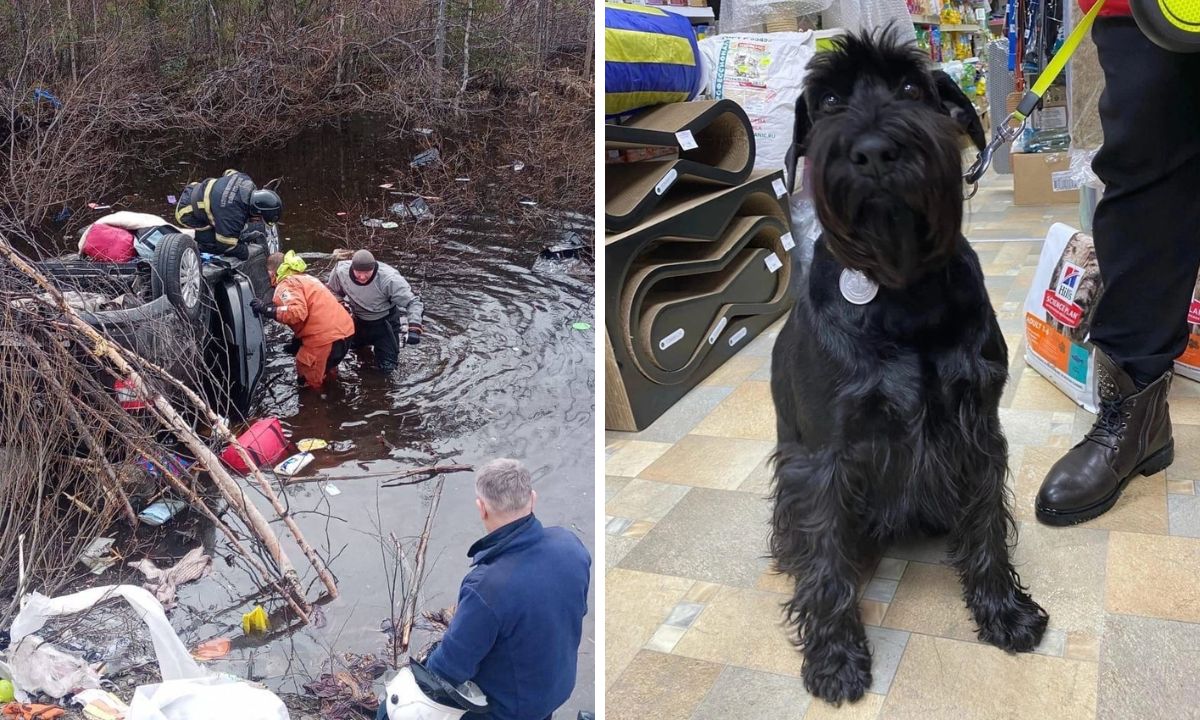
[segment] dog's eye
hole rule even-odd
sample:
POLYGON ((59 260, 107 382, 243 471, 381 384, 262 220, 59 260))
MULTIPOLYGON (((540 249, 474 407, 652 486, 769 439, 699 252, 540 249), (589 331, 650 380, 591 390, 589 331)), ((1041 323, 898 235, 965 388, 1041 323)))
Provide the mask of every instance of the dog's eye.
POLYGON ((922 98, 922 89, 917 85, 911 82, 906 82, 902 87, 902 92, 907 99, 918 100, 922 98))
POLYGON ((824 109, 831 109, 837 107, 841 101, 835 93, 826 93, 821 100, 821 107, 824 109))

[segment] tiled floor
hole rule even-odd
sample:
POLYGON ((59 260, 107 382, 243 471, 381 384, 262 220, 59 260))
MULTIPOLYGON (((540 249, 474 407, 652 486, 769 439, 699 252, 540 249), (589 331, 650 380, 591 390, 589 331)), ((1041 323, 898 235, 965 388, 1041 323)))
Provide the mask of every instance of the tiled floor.
POLYGON ((925 542, 890 549, 866 587, 860 604, 873 650, 873 686, 861 702, 836 709, 807 696, 799 679, 801 661, 778 622, 788 583, 769 572, 766 545, 768 458, 774 439, 773 411, 768 392, 769 353, 776 329, 766 332, 641 434, 607 434, 607 717, 611 720, 723 720, 899 718, 965 720, 972 718, 1129 718, 1200 718, 1200 385, 1177 378, 1172 397, 1178 460, 1165 473, 1134 481, 1115 510, 1095 521, 1065 530, 1040 526, 1032 516, 1032 501, 1046 469, 1090 426, 1092 418, 1023 364, 1022 308, 1046 229, 1055 220, 1077 225, 1077 206, 1013 208, 1010 180, 991 180, 972 204, 967 234, 976 244, 1012 358, 1011 378, 1000 410, 1011 447, 1011 476, 1020 536, 1015 555, 1022 578, 1050 615, 1050 627, 1037 654, 1014 656, 977 642, 953 572, 943 563, 941 543, 925 542))

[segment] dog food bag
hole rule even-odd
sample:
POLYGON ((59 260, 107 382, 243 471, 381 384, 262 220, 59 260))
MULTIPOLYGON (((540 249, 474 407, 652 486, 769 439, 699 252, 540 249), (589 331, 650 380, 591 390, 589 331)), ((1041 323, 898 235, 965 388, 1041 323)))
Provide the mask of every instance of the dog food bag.
POLYGON ((801 94, 806 65, 816 51, 815 34, 807 31, 763 34, 724 34, 701 40, 699 46, 702 59, 702 82, 706 94, 714 99, 731 98, 744 109, 751 123, 756 147, 755 169, 760 170, 779 170, 784 168, 785 156, 793 141, 796 103, 801 94))
POLYGON ((1096 303, 1103 290, 1092 237, 1061 223, 1056 223, 1050 228, 1043 246, 1035 275, 1025 303, 1026 362, 1083 408, 1095 413, 1097 404, 1093 349, 1088 338, 1096 303))

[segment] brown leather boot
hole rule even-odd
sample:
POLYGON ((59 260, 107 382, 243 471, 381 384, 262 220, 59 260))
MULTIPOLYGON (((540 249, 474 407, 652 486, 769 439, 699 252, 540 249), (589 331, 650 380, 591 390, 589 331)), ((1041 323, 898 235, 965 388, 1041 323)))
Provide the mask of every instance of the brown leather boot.
POLYGON ((1174 449, 1167 399, 1171 375, 1170 371, 1139 391, 1132 379, 1098 348, 1095 353, 1100 409, 1096 422, 1084 438, 1051 468, 1042 485, 1035 503, 1037 520, 1050 525, 1071 525, 1098 517, 1114 505, 1128 482, 1137 475, 1150 476, 1172 464, 1174 449))

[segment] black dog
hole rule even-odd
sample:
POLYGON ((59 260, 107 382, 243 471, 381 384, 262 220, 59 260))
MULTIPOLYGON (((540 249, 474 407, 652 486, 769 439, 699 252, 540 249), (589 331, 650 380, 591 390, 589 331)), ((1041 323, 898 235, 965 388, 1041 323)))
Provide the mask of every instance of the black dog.
POLYGON ((860 577, 886 542, 909 534, 950 534, 951 557, 981 639, 1009 651, 1031 651, 1041 640, 1049 616, 1024 591, 1009 558, 1009 539, 1015 532, 1006 490, 1007 448, 997 412, 1007 373, 1007 349, 986 293, 978 258, 961 233, 963 197, 961 133, 966 129, 980 146, 984 135, 969 101, 946 75, 931 73, 923 53, 886 33, 845 38, 836 50, 818 54, 811 63, 798 115, 817 213, 824 229, 807 272, 797 272, 796 304, 773 350, 772 387, 778 427, 771 548, 777 568, 795 578, 795 590, 785 609, 804 654, 803 677, 809 693, 831 702, 859 699, 871 682, 870 655, 856 599, 860 577))

